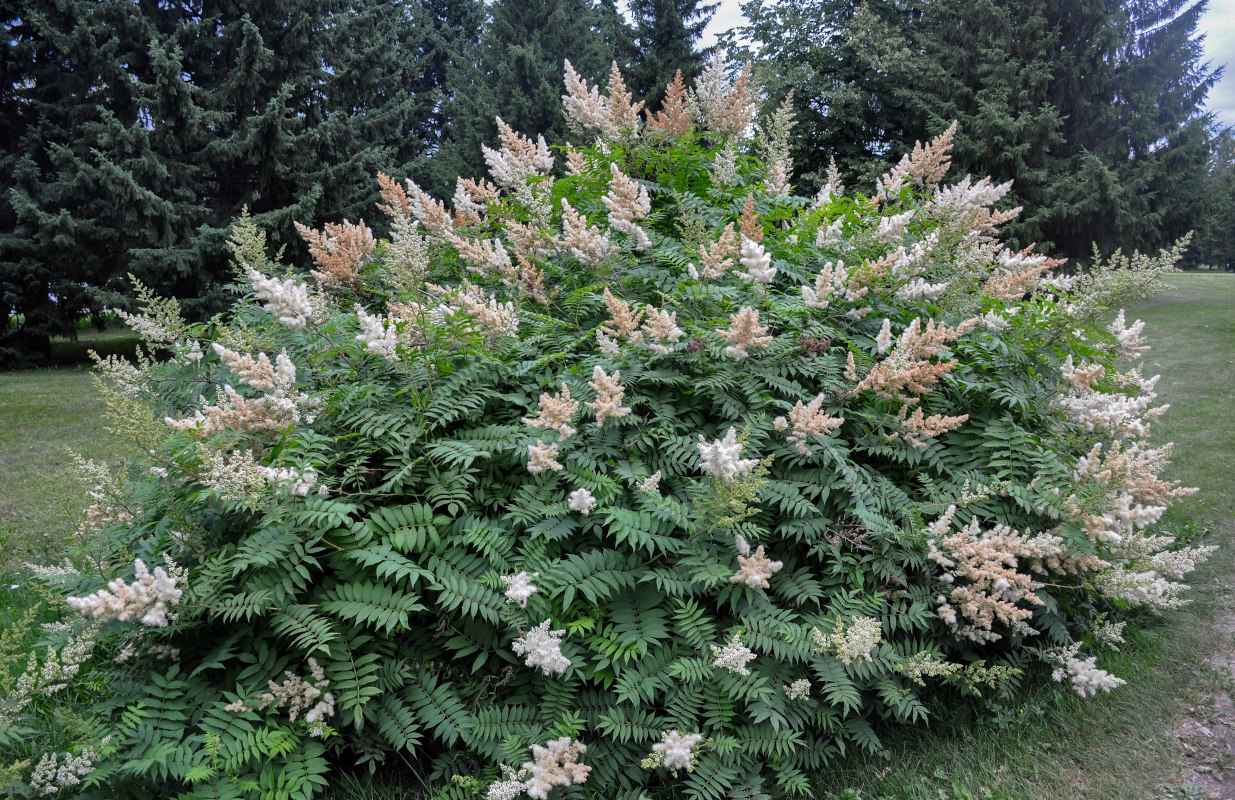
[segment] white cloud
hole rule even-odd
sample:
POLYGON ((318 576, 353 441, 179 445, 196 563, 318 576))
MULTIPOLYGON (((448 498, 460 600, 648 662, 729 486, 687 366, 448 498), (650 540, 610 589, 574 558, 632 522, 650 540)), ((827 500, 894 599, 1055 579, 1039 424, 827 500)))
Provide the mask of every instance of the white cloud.
POLYGON ((1231 0, 1212 0, 1199 25, 1199 31, 1205 34, 1204 49, 1205 59, 1211 62, 1211 68, 1226 66, 1226 75, 1209 91, 1207 108, 1215 112, 1220 122, 1227 126, 1235 126, 1235 2, 1231 0))
POLYGON ((747 21, 740 8, 740 0, 720 0, 720 5, 698 43, 701 48, 709 47, 716 43, 718 35, 730 29, 746 25, 747 21))

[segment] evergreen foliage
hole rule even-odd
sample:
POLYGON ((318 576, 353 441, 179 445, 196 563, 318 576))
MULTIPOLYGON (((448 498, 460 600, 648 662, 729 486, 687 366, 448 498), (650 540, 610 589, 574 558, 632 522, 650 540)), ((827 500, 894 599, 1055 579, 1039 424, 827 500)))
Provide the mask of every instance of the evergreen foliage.
POLYGON ((480 77, 481 42, 488 16, 482 0, 419 0, 410 6, 413 24, 419 38, 419 46, 411 51, 401 50, 401 58, 416 64, 409 86, 410 94, 424 103, 423 110, 415 115, 423 133, 426 149, 411 168, 412 177, 435 194, 451 194, 457 176, 477 174, 480 168, 480 144, 487 141, 484 131, 493 112, 485 101, 487 85, 480 77), (478 130, 474 125, 476 118, 483 118, 487 124, 478 130))
POLYGON ((633 22, 629 52, 630 67, 626 70, 629 87, 636 96, 645 99, 646 107, 653 108, 659 106, 677 71, 681 70, 683 78, 688 84, 694 81, 702 71, 707 53, 696 49, 696 45, 719 5, 715 2, 701 4, 700 0, 630 0, 629 9, 633 22))
POLYGON ((1207 187, 1205 191, 1206 205, 1203 224, 1198 232, 1197 245, 1195 249, 1197 263, 1228 270, 1235 269, 1235 131, 1228 129, 1216 135, 1209 170, 1207 187))
POLYGON ((345 15, 331 3, 306 1, 292 5, 170 4, 31 2, 6 23, 6 67, 15 73, 4 91, 13 113, 6 143, 3 215, 7 223, 0 239, 0 274, 7 308, 0 326, 12 325, 16 313, 32 332, 69 332, 84 310, 127 304, 129 272, 161 292, 186 299, 185 310, 198 318, 226 305, 221 285, 231 276, 225 231, 246 205, 268 226, 275 241, 303 253, 293 220, 316 221, 321 211, 354 219, 369 214, 374 194, 367 177, 379 169, 402 168, 429 150, 440 92, 412 96, 422 72, 407 54, 418 52, 421 34, 400 0, 365 0, 349 4, 345 15))
POLYGON ((475 147, 466 157, 472 169, 464 176, 478 178, 485 172, 479 144, 493 141, 497 133, 493 118, 499 117, 516 130, 531 130, 543 135, 550 144, 561 145, 567 140, 567 123, 561 112, 561 65, 566 58, 591 81, 607 75, 617 53, 618 42, 605 37, 614 35, 613 6, 586 0, 496 0, 489 9, 491 19, 485 33, 479 76, 474 85, 477 96, 469 100, 468 116, 457 124, 467 127, 475 147))
POLYGON ((793 156, 805 188, 824 185, 830 160, 834 158, 847 182, 872 180, 900 155, 892 149, 916 138, 923 141, 916 113, 915 93, 923 90, 920 81, 925 66, 913 48, 913 26, 921 24, 924 0, 856 2, 848 0, 758 0, 741 5, 749 24, 742 32, 758 45, 757 78, 772 102, 780 103, 791 94, 799 135, 793 143, 793 156))
POLYGON ((72 636, 90 637, 96 661, 62 681, 93 703, 71 753, 41 754, 21 737, 34 712, 51 714, 62 669, 36 661, 0 702, 0 746, 21 761, 5 771, 17 796, 42 792, 51 755, 89 762, 61 782, 94 797, 312 798, 338 769, 407 761, 435 798, 807 796, 825 765, 851 746, 879 752, 878 724, 921 724, 951 693, 998 692, 1041 661, 1084 696, 1121 682, 1095 665, 1133 607, 1178 604, 1179 579, 1210 552, 1146 532, 1182 488, 1156 478, 1169 450, 1146 448, 1153 380, 1117 367, 1143 353, 1139 324, 1104 324, 1118 303, 1144 295, 1180 251, 1103 266, 1074 279, 1050 274, 1058 262, 997 244, 999 188, 966 180, 944 187, 949 142, 938 139, 881 179, 874 193, 788 194, 787 120, 766 127, 770 142, 751 141, 752 94, 718 61, 695 83, 692 108, 671 97, 647 126, 622 94, 569 90, 571 121, 606 140, 572 153, 566 176, 554 179, 546 151, 508 128, 489 156, 496 188, 462 183, 452 213, 418 188, 379 178, 392 237, 371 245, 356 225, 340 225, 314 249, 311 278, 270 256, 266 238, 247 217, 230 237, 243 277, 236 305, 213 326, 184 323, 174 304, 148 297, 133 324, 172 359, 101 365, 112 417, 143 454, 123 477, 95 468, 96 499, 83 530, 87 568, 42 571, 86 618, 47 632, 49 646, 68 665, 72 636))

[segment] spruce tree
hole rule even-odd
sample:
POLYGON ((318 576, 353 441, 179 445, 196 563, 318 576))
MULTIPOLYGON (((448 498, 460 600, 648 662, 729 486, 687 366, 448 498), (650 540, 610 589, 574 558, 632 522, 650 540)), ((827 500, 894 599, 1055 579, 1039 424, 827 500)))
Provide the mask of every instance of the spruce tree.
POLYGON ((303 248, 292 222, 315 224, 330 217, 374 218, 375 171, 406 173, 411 162, 427 157, 437 132, 432 112, 441 106, 441 93, 416 96, 421 35, 405 0, 355 0, 344 6, 324 0, 244 6, 213 0, 196 5, 131 3, 126 0, 31 0, 8 24, 6 69, 14 71, 3 102, 19 110, 4 123, 18 128, 6 153, 5 233, 0 236, 0 277, 9 311, 19 313, 33 331, 68 331, 82 311, 123 303, 129 272, 160 292, 183 298, 187 313, 198 317, 222 306, 221 280, 231 276, 225 239, 232 221, 246 205, 271 232, 275 243, 303 248))
MULTIPOLYGON (((561 110, 564 60, 569 60, 577 71, 591 82, 607 78, 611 62, 615 59, 614 42, 605 41, 601 15, 590 0, 498 0, 491 7, 491 23, 486 34, 482 73, 489 100, 488 109, 516 130, 533 135, 543 134, 550 144, 563 144, 567 137, 567 125, 561 110)), ((493 141, 497 126, 491 117, 474 123, 484 132, 483 141, 493 141)))
POLYGON ((668 86, 674 79, 676 71, 680 70, 688 85, 702 72, 706 52, 696 50, 696 44, 719 6, 718 2, 701 4, 699 0, 629 0, 629 11, 634 22, 628 59, 630 65, 626 77, 628 86, 636 98, 644 99, 647 108, 658 108, 668 86))
MULTIPOLYGON (((1132 218, 1139 223, 1134 239, 1142 250, 1167 245, 1200 224, 1212 141, 1208 116, 1203 113, 1206 95, 1220 75, 1202 62, 1203 47, 1197 30, 1208 0, 1138 0, 1127 5, 1128 22, 1117 64, 1115 104, 1121 136, 1113 143, 1110 158, 1128 191, 1132 218)), ((1113 232, 1112 243, 1119 244, 1119 232, 1113 232)))
MULTIPOLYGON (((627 21, 626 17, 618 7, 617 0, 594 0, 599 22, 599 31, 603 40, 613 51, 613 58, 617 61, 629 88, 631 70, 637 65, 633 62, 637 55, 635 44, 635 31, 627 21)), ((636 100, 640 99, 636 94, 636 100)))
POLYGON ((419 0, 411 5, 412 20, 420 36, 419 49, 414 60, 416 75, 411 79, 410 90, 420 106, 417 117, 427 144, 425 151, 411 166, 410 177, 436 196, 450 196, 457 176, 474 174, 484 166, 480 158, 480 144, 486 141, 472 123, 493 117, 493 113, 481 79, 481 42, 488 15, 483 0, 419 0))
POLYGON ((1194 263, 1226 270, 1235 270, 1235 129, 1228 128, 1212 136, 1212 150, 1204 195, 1206 201, 1198 228, 1194 251, 1194 263))
MULTIPOLYGON (((33 355, 47 357, 50 334, 74 332, 74 323, 84 311, 100 309, 99 295, 114 287, 114 260, 131 245, 157 243, 163 232, 158 225, 145 230, 130 230, 124 223, 146 222, 136 217, 156 204, 139 186, 99 187, 97 177, 109 164, 95 153, 114 142, 107 135, 116 116, 134 119, 142 108, 138 89, 126 67, 132 56, 124 37, 115 34, 130 29, 125 9, 93 4, 33 0, 6 15, 3 100, 5 132, 0 213, 0 289, 5 307, 0 315, 0 333, 20 326, 19 341, 10 339, 1 363, 33 355), (133 210, 129 216, 116 208, 126 201, 133 210), (83 163, 92 174, 82 174, 83 163)), ((140 158, 142 141, 126 141, 124 158, 140 158)))
MULTIPOLYGON (((954 120, 960 122, 952 155, 956 172, 987 174, 997 183, 1013 180, 1013 189, 1003 205, 1023 207, 1021 215, 1009 226, 1009 240, 1015 247, 1050 241, 1052 226, 1064 210, 1057 196, 1061 171, 1067 169, 1067 123, 1071 114, 1078 119, 1100 113, 1105 101, 1096 103, 1082 93, 1086 85, 1073 86, 1070 98, 1057 98, 1059 61, 1077 57, 1075 43, 1066 41, 1066 33, 1045 2, 1008 3, 1001 0, 978 0, 971 4, 935 3, 926 8, 919 25, 922 57, 909 106, 912 137, 924 140, 948 127, 954 120), (1072 104, 1067 112, 1060 108, 1063 101, 1072 104)), ((1095 70, 1101 66, 1072 64, 1067 69, 1095 70)))
POLYGON ((741 6, 749 22, 742 32, 759 46, 755 77, 776 105, 792 94, 797 136, 792 154, 799 183, 807 187, 821 185, 831 158, 835 158, 847 182, 869 182, 886 168, 894 142, 912 141, 919 132, 910 112, 914 84, 922 78, 923 66, 909 37, 921 13, 922 0, 868 0, 750 0, 741 6))

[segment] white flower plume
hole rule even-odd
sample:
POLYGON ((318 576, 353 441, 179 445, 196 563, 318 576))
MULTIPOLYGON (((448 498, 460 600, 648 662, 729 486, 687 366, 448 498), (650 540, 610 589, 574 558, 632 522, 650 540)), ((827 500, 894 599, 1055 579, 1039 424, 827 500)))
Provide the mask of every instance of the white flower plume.
POLYGON ((550 630, 551 620, 545 620, 541 624, 527 632, 512 644, 512 648, 516 654, 525 657, 525 664, 529 667, 540 668, 545 675, 563 674, 572 662, 560 652, 561 638, 565 634, 565 630, 550 630))
POLYGON ((730 427, 725 437, 709 443, 700 434, 698 446, 701 458, 701 465, 704 472, 723 483, 727 483, 736 477, 748 474, 757 463, 757 459, 741 459, 743 446, 736 438, 736 428, 730 427))

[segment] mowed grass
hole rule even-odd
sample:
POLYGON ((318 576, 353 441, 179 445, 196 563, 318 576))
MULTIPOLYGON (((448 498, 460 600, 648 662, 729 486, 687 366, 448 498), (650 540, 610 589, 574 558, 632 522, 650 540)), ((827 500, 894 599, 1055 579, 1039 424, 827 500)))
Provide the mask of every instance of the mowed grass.
POLYGON ((71 451, 83 457, 106 462, 118 458, 123 450, 120 442, 103 428, 104 404, 86 368, 61 368, 0 373, 0 499, 0 576, 14 577, 22 561, 45 562, 62 558, 86 504, 83 485, 74 473, 71 451))
MULTIPOLYGON (((103 428, 104 404, 86 368, 61 368, 0 373, 0 631, 24 630, 20 640, 31 646, 36 639, 35 632, 24 627, 28 613, 37 606, 35 623, 57 620, 64 607, 41 591, 21 566, 26 562, 47 564, 60 562, 72 546, 73 536, 87 502, 85 492, 88 488, 76 475, 70 450, 88 459, 113 462, 122 450, 119 442, 103 428)), ((15 659, 0 667, 16 673, 25 664, 15 659)))
MULTIPOLYGON (((74 472, 71 451, 87 459, 112 462, 122 453, 121 443, 103 428, 104 403, 93 382, 90 369, 80 366, 64 366, 55 368, 0 372, 0 610, 10 605, 4 595, 12 584, 20 584, 21 563, 60 561, 66 550, 86 504, 85 487, 74 472)), ((111 327, 104 331, 83 330, 75 340, 59 338, 52 339, 52 360, 63 365, 89 363, 89 349, 104 357, 115 354, 132 358, 139 339, 125 327, 111 327)))
POLYGON ((1169 276, 1174 289, 1127 310, 1128 323, 1140 317, 1153 348, 1144 358, 1145 375, 1161 374, 1159 401, 1172 404, 1169 413, 1155 425, 1154 441, 1175 443, 1172 466, 1164 474, 1202 491, 1168 511, 1164 524, 1188 537, 1225 546, 1191 578, 1193 605, 1149 620, 1114 657, 1102 656, 1098 664, 1124 678, 1128 684, 1108 695, 1082 700, 1044 677, 1031 681, 1013 698, 956 704, 939 710, 927 728, 884 731, 887 758, 854 756, 824 775, 837 797, 939 800, 976 798, 1132 800, 1197 796, 1178 777, 1185 757, 1172 732, 1179 715, 1230 687, 1229 676, 1218 674, 1204 659, 1213 649, 1232 646, 1231 637, 1216 628, 1215 617, 1229 609, 1235 576, 1235 415, 1231 407, 1235 374, 1235 274, 1190 274, 1169 276))
POLYGON ((1172 510, 1173 518, 1220 527, 1230 537, 1235 516, 1235 295, 1235 275, 1190 273, 1169 277, 1175 288, 1128 312, 1145 321, 1153 349, 1146 354, 1145 375, 1163 374, 1159 387, 1160 400, 1171 403, 1171 408, 1155 428, 1155 439, 1176 442, 1171 476, 1201 490, 1193 500, 1172 510))

